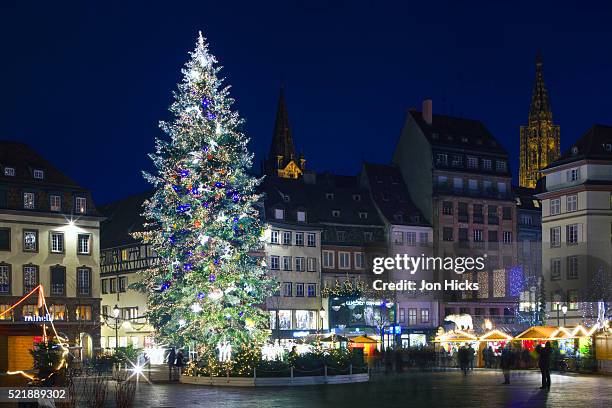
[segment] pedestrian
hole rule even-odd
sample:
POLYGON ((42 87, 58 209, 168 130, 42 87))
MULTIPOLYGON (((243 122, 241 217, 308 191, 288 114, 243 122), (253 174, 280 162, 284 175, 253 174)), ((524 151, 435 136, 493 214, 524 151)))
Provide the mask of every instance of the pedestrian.
POLYGON ((539 389, 545 389, 549 390, 551 386, 550 367, 550 359, 552 352, 552 348, 550 342, 546 342, 545 347, 541 347, 541 345, 536 346, 536 351, 539 355, 538 365, 540 369, 542 377, 542 385, 539 389))
POLYGON ((467 375, 467 373, 469 365, 469 359, 468 350, 464 345, 459 349, 458 354, 459 365, 464 375, 467 375))
POLYGON ((182 374, 182 370, 184 365, 184 357, 182 349, 181 351, 180 349, 176 355, 176 360, 175 364, 178 369, 178 372, 179 376, 182 374))
POLYGON ((167 356, 166 362, 168 367, 169 377, 169 381, 173 381, 173 375, 174 367, 176 359, 176 351, 174 347, 171 347, 167 356))
POLYGON ((469 344, 467 351, 469 366, 470 370, 473 371, 474 367, 475 349, 471 346, 473 345, 469 344))
POLYGON ((503 372, 504 378, 504 382, 501 384, 510 384, 510 372, 512 361, 512 356, 511 351, 507 343, 506 346, 502 349, 501 358, 501 363, 500 365, 503 372))
POLYGON ((482 352, 483 361, 484 361, 485 368, 490 368, 490 361, 489 352, 489 348, 485 347, 482 352))
POLYGON ((395 351, 395 358, 396 372, 401 373, 403 370, 403 357, 401 352, 398 347, 395 351))

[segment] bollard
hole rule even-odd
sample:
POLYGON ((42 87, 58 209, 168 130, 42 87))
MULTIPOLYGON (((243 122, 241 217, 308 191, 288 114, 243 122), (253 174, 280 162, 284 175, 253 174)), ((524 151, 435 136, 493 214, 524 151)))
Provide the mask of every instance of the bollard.
POLYGON ((324 376, 327 381, 328 372, 327 367, 327 366, 326 364, 324 367, 324 376))
POLYGON ((256 366, 254 369, 254 375, 253 376, 255 380, 257 378, 256 373, 256 366))
POLYGON ((290 373, 291 379, 293 379, 294 375, 294 368, 295 367, 291 366, 290 373))
POLYGON ((352 376, 353 372, 353 367, 351 363, 349 366, 349 375, 352 376))

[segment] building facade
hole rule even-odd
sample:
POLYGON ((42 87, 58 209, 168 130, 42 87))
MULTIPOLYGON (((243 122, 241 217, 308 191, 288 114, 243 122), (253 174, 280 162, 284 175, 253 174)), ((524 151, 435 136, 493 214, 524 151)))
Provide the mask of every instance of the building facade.
POLYGON ((560 126, 554 125, 548 92, 544 82, 542 62, 540 55, 536 59, 536 77, 529 111, 528 124, 520 127, 519 185, 522 187, 535 188, 538 180, 541 176, 539 171, 557 159, 560 154, 560 126))
MULTIPOLYGON (((100 338, 99 317, 100 313, 99 258, 99 230, 100 218, 92 200, 90 192, 84 189, 61 172, 27 145, 22 143, 0 141, 0 313, 6 312, 0 318, 0 341, 7 340, 9 347, 2 350, 11 354, 30 353, 26 350, 11 350, 11 334, 29 334, 34 337, 18 344, 27 344, 30 349, 34 338, 42 336, 42 323, 52 320, 60 336, 66 339, 74 356, 91 357, 99 345, 100 338), (38 305, 38 296, 32 295, 9 312, 10 308, 39 285, 43 288, 49 313, 38 305)), ((11 369, 9 358, 9 366, 1 369, 11 369)))
POLYGON ((101 226, 101 281, 102 313, 101 346, 108 351, 113 351, 117 346, 122 347, 132 346, 137 349, 143 349, 153 363, 161 363, 163 359, 163 348, 155 343, 154 328, 148 324, 146 317, 147 305, 147 295, 134 288, 134 284, 141 280, 139 273, 156 264, 158 259, 149 244, 144 244, 132 234, 144 231, 144 219, 141 215, 143 202, 150 197, 151 192, 144 192, 103 206, 99 209, 106 219, 101 226), (115 308, 119 311, 115 317, 115 308))
MULTIPOLYGON (((428 223, 433 226, 434 255, 444 257, 486 257, 486 269, 479 272, 465 272, 460 277, 479 284, 479 291, 445 291, 444 302, 440 315, 442 321, 446 315, 461 313, 470 314, 478 325, 486 319, 506 323, 514 320, 518 293, 511 291, 511 273, 516 265, 516 206, 511 191, 511 176, 508 164, 508 153, 480 121, 433 114, 431 100, 423 102, 423 111, 410 110, 394 153, 393 161, 399 168, 405 180, 410 195, 428 223)), ((436 279, 457 279, 456 272, 436 279)))
POLYGON ((542 200, 542 265, 548 302, 547 311, 552 322, 561 319, 568 324, 593 323, 602 317, 601 302, 609 307, 610 297, 610 279, 612 260, 612 160, 612 126, 595 125, 575 143, 557 160, 542 171, 545 177, 545 191, 537 196, 542 200), (564 304, 568 308, 565 318, 562 312, 564 304))

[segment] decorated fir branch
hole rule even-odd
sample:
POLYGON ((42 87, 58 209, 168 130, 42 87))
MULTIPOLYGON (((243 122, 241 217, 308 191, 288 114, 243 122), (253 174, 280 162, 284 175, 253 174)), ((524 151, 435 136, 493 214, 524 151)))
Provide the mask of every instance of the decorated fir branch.
POLYGON ((355 281, 346 280, 341 283, 337 278, 332 286, 325 285, 321 290, 321 297, 328 298, 332 296, 355 297, 364 297, 372 299, 387 300, 394 300, 397 295, 395 291, 384 290, 375 290, 366 282, 359 279, 355 281))
POLYGON ((144 273, 142 287, 148 295, 148 319, 156 329, 161 341, 178 346, 194 343, 210 351, 227 344, 237 347, 262 343, 267 337, 268 317, 259 307, 274 286, 260 262, 248 253, 260 246, 263 229, 255 204, 260 199, 255 190, 261 180, 249 174, 253 156, 247 149, 248 138, 240 131, 243 121, 232 109, 233 100, 229 95, 229 89, 218 76, 220 69, 201 32, 195 48, 182 71, 183 77, 170 109, 174 117, 172 121, 159 123, 168 138, 156 140, 156 153, 150 155, 156 169, 156 174, 145 173, 145 178, 157 188, 151 199, 146 202, 144 215, 148 220, 146 232, 141 236, 145 243, 151 244, 160 259, 158 264, 144 273))

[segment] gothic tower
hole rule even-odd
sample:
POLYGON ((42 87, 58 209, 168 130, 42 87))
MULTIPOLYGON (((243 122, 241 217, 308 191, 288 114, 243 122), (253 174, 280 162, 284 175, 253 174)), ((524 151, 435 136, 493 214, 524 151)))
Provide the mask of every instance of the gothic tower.
POLYGON ((300 177, 305 169, 305 160, 302 154, 297 158, 294 144, 290 127, 284 94, 284 90, 282 87, 280 92, 273 137, 268 158, 265 164, 265 173, 269 175, 275 175, 279 177, 296 179, 300 177))
POLYGON ((539 52, 536 58, 536 76, 529 113, 528 125, 520 127, 520 155, 519 186, 533 188, 540 177, 539 171, 558 158, 560 154, 560 127, 553 124, 552 113, 547 90, 544 82, 541 57, 539 52))

